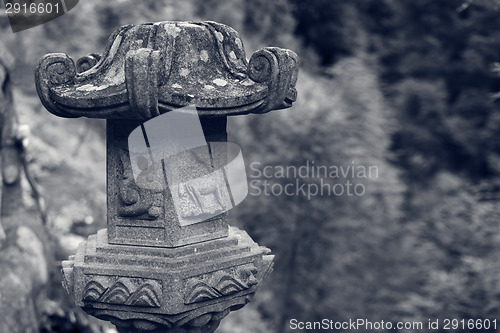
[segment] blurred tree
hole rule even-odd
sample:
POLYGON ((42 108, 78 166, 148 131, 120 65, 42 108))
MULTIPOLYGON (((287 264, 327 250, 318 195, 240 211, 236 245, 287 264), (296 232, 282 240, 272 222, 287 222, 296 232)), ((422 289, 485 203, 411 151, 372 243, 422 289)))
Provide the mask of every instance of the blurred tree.
POLYGON ((422 283, 410 291, 408 297, 397 305, 406 320, 426 320, 431 317, 441 318, 494 319, 499 317, 500 283, 498 262, 500 210, 495 202, 481 201, 463 180, 448 172, 440 172, 434 179, 434 187, 423 191, 419 197, 413 200, 414 215, 410 223, 406 224, 404 236, 407 243, 411 244, 414 262, 422 279, 422 283))
MULTIPOLYGON (((282 188, 288 184, 296 184, 311 188, 311 198, 300 193, 275 195, 254 192, 237 208, 235 221, 243 221, 244 228, 261 243, 272 248, 276 256, 276 269, 267 285, 275 296, 259 306, 265 317, 272 318, 277 332, 284 332, 290 318, 305 320, 320 320, 324 318, 346 320, 356 313, 368 314, 375 317, 387 308, 381 305, 388 300, 378 295, 391 294, 392 285, 402 283, 398 276, 386 274, 396 253, 390 250, 397 238, 401 199, 404 188, 398 179, 398 173, 386 160, 390 134, 383 99, 378 89, 376 76, 361 59, 349 58, 339 62, 332 70, 338 80, 319 80, 301 72, 298 89, 302 96, 292 110, 267 115, 264 120, 252 116, 234 120, 236 126, 229 126, 245 154, 246 163, 253 166, 249 173, 250 181, 263 189, 261 181, 267 181, 282 188), (280 166, 298 169, 308 163, 310 173, 313 165, 346 167, 355 165, 374 166, 379 170, 378 177, 363 179, 350 177, 337 179, 327 176, 315 177, 310 174, 306 177, 259 177, 255 167, 280 166), (340 184, 345 187, 346 181, 364 186, 367 193, 361 196, 336 195, 332 193, 314 194, 314 186, 322 186, 321 179, 328 185, 340 184), (266 138, 265 144, 257 138, 266 138)), ((402 297, 397 294, 390 297, 402 297)))
POLYGON ((499 59, 500 35, 500 24, 497 18, 498 1, 466 1, 462 0, 442 1, 423 0, 411 1, 384 0, 380 1, 328 1, 318 0, 307 2, 288 0, 294 7, 294 15, 297 20, 295 34, 302 40, 304 47, 312 47, 319 55, 320 65, 330 65, 346 56, 366 52, 376 60, 376 70, 381 79, 384 94, 397 111, 400 128, 394 132, 392 149, 398 154, 397 163, 406 171, 407 181, 418 182, 427 179, 440 170, 448 170, 465 174, 474 181, 500 174, 498 162, 500 151, 498 140, 493 139, 500 128, 499 117, 495 115, 495 106, 491 101, 491 93, 500 90, 500 81, 490 70, 491 64, 499 59))
POLYGON ((473 181, 499 174, 498 166, 491 163, 500 153, 498 142, 495 137, 500 127, 490 95, 500 87, 500 81, 490 70, 491 64, 499 58, 500 36, 500 25, 497 19, 498 13, 475 2, 460 11, 463 0, 451 1, 434 1, 422 0, 407 2, 386 0, 381 7, 379 2, 368 2, 360 9, 364 12, 363 21, 372 33, 370 50, 380 61, 380 76, 385 85, 385 93, 396 109, 401 127, 394 135, 393 148, 401 158, 397 162, 407 171, 408 181, 422 182, 441 170, 448 170, 466 175, 473 181))

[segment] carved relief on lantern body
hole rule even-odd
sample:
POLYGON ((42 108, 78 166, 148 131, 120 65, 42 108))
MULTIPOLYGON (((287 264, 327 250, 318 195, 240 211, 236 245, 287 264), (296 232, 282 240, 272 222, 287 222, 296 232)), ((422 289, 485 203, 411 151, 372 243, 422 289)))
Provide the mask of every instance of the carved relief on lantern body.
MULTIPOLYGON (((165 246, 176 246, 227 236, 227 208, 229 200, 227 196, 224 179, 208 182, 202 177, 211 173, 225 162, 225 153, 216 149, 207 149, 206 154, 198 154, 194 151, 188 151, 174 156, 166 161, 161 161, 154 169, 154 175, 139 175, 139 183, 142 178, 158 182, 157 186, 141 187, 134 178, 127 140, 131 132, 143 123, 136 120, 108 120, 107 126, 108 220, 109 238, 111 243, 122 244, 165 246), (172 182, 172 186, 168 186, 168 178, 172 182)), ((226 118, 201 120, 202 127, 207 127, 204 131, 208 147, 212 147, 214 142, 225 142, 227 135, 225 131, 226 118)))

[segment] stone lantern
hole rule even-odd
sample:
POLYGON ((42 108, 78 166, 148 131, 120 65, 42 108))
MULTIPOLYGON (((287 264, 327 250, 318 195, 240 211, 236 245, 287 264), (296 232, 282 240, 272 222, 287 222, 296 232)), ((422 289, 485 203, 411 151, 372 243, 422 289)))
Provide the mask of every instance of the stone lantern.
MULTIPOLYGON (((146 123, 188 105, 195 105, 208 150, 209 162, 214 170, 221 168, 228 162, 229 157, 219 144, 227 141, 226 125, 228 116, 261 113, 290 107, 296 98, 295 84, 297 79, 298 57, 293 51, 274 47, 264 48, 254 53, 248 62, 239 34, 228 26, 213 22, 160 22, 121 27, 112 34, 102 55, 94 54, 79 59, 76 63, 64 53, 49 54, 41 59, 36 70, 36 85, 39 96, 46 109, 57 116, 70 118, 83 117, 107 119, 107 229, 101 230, 79 246, 77 253, 63 263, 64 287, 87 313, 115 324, 120 332, 213 332, 229 312, 240 308, 250 301, 259 285, 272 268, 273 257, 268 249, 255 243, 245 231, 227 225, 227 212, 189 223, 183 222, 173 198, 176 194, 171 187, 146 188, 139 186, 134 178, 134 160, 130 158, 130 136, 136 128, 144 128, 146 123)), ((176 164, 162 168, 187 173, 196 173, 191 161, 181 157, 176 164)))

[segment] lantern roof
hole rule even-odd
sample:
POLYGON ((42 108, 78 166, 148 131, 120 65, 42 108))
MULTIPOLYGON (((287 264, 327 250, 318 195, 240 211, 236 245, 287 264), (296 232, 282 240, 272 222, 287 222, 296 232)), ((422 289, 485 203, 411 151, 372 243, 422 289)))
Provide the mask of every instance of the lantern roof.
POLYGON ((48 54, 41 59, 36 70, 36 87, 43 104, 51 113, 63 117, 81 117, 113 119, 148 119, 177 108, 189 105, 195 105, 201 117, 214 117, 266 112, 290 107, 297 97, 295 87, 298 69, 298 56, 290 50, 273 47, 269 47, 256 51, 247 62, 242 41, 238 33, 228 26, 214 22, 183 22, 168 21, 162 22, 123 26, 112 34, 102 55, 92 54, 81 58, 75 63, 68 55, 61 53, 48 54))

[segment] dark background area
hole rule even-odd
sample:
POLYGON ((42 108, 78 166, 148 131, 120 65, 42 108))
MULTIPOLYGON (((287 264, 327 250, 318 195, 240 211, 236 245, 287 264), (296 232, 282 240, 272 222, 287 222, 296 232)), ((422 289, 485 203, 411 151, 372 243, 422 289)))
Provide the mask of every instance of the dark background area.
MULTIPOLYGON (((98 120, 58 119, 43 109, 34 90, 33 71, 37 60, 49 52, 64 52, 76 59, 89 53, 102 52, 110 33, 120 25, 165 20, 213 20, 233 26, 241 35, 248 55, 262 46, 279 46, 294 50, 302 60, 297 87, 299 97, 293 108, 264 115, 231 118, 228 128, 231 140, 241 145, 247 167, 253 162, 271 166, 302 166, 308 161, 327 166, 369 165, 378 167, 378 178, 351 180, 367 187, 364 196, 314 196, 309 200, 303 196, 251 195, 231 213, 231 224, 243 227, 258 243, 271 248, 276 256, 274 271, 250 305, 226 318, 218 332, 288 332, 289 320, 316 321, 326 318, 337 321, 362 318, 374 321, 426 321, 430 319, 500 319, 500 113, 495 98, 500 90, 500 5, 499 1, 433 0, 301 0, 82 1, 66 15, 36 28, 13 34, 5 17, 0 18, 2 41, 17 60, 12 77, 15 88, 15 103, 23 121, 32 127, 30 161, 48 202, 49 228, 55 239, 57 261, 74 252, 76 244, 105 225, 105 166, 104 123, 98 120)), ((99 324, 82 324, 83 319, 68 320, 72 308, 60 289, 56 260, 49 298, 67 313, 45 310, 44 323, 57 319, 81 330, 97 331, 99 324)), ((272 178, 273 183, 296 182, 295 178, 272 178)), ((318 183, 316 178, 300 178, 301 184, 318 183)), ((344 180, 328 179, 331 184, 344 180)))

